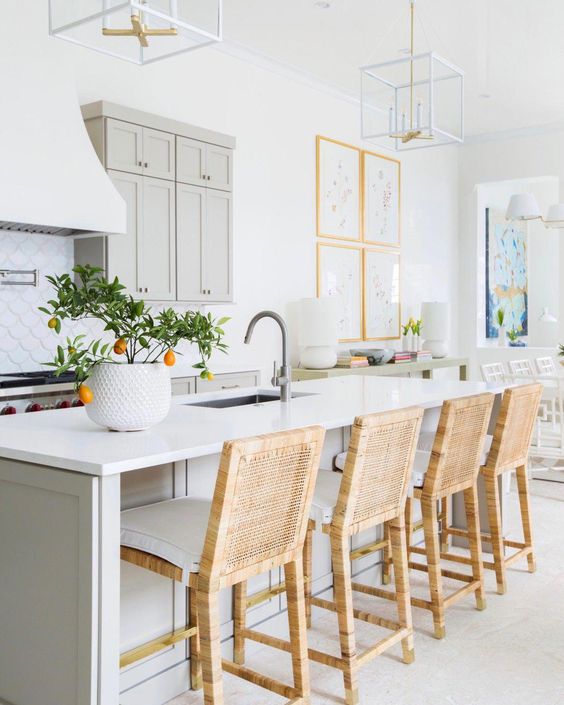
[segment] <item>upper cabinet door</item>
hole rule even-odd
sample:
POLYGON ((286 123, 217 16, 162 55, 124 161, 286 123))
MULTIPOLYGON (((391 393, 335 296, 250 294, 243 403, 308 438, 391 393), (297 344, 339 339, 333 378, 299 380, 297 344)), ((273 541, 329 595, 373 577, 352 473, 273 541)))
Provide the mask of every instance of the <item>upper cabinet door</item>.
POLYGON ((138 282, 141 289, 143 298, 150 300, 167 301, 176 299, 176 237, 175 214, 175 184, 167 180, 143 177, 143 225, 141 237, 138 237, 138 282))
POLYGON ((127 213, 127 233, 112 235, 106 238, 107 256, 107 276, 110 281, 117 277, 127 287, 127 291, 135 298, 143 298, 138 283, 137 259, 138 239, 142 237, 143 221, 143 210, 142 206, 143 194, 143 178, 137 175, 114 171, 108 171, 108 174, 116 188, 126 203, 127 213))
POLYGON ((108 118, 106 122, 106 168, 137 174, 143 174, 143 128, 134 124, 108 118))
POLYGON ((228 191, 232 191, 232 150, 211 144, 207 146, 206 155, 206 177, 207 185, 212 188, 228 191))
POLYGON ((176 177, 177 181, 198 186, 207 186, 208 182, 206 178, 206 144, 196 140, 178 136, 176 141, 177 143, 177 172, 176 177))
POLYGON ((204 188, 187 184, 177 183, 177 298, 181 301, 199 301, 210 300, 203 288, 202 275, 202 248, 205 242, 206 192, 204 188))
POLYGON ((202 254, 203 272, 203 285, 207 300, 218 302, 228 302, 233 300, 232 275, 232 205, 231 194, 217 190, 207 189, 206 196, 206 214, 205 237, 202 254))
POLYGON ((143 174, 147 176, 175 181, 175 160, 176 156, 175 141, 175 135, 158 130, 143 128, 143 174))

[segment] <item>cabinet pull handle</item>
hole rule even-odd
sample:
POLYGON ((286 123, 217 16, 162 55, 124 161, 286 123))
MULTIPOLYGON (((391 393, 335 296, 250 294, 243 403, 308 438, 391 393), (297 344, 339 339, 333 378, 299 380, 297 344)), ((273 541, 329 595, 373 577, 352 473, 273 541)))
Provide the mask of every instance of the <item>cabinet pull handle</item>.
POLYGON ((201 178, 204 180, 208 179, 206 178, 208 177, 204 174, 203 173, 201 178))
POLYGON ((138 166, 141 167, 143 166, 143 162, 142 161, 138 161, 138 166))
POLYGON ((211 180, 211 176, 209 174, 207 177, 208 182, 209 181, 211 180))
POLYGON ((145 168, 148 168, 149 164, 148 166, 148 162, 145 162, 144 165, 145 168))
POLYGON ((240 386, 239 384, 236 384, 232 385, 222 385, 221 388, 223 390, 236 389, 240 388, 240 386))

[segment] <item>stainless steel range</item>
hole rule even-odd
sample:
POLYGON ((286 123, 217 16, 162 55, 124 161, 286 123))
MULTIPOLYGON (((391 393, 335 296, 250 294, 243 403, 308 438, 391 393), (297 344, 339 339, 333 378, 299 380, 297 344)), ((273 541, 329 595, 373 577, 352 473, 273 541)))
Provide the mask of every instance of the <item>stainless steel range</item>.
POLYGON ((57 378, 53 372, 38 371, 0 375, 0 415, 9 415, 55 409, 62 409, 83 406, 82 402, 78 399, 73 387, 74 373, 66 373, 57 378))

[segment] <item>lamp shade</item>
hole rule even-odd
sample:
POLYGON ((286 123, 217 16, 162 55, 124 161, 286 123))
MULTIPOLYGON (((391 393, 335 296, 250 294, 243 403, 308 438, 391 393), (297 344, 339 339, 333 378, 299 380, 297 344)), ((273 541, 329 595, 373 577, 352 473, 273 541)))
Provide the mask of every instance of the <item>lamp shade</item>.
POLYGON ((547 213, 545 220, 546 227, 553 228, 564 228, 564 203, 560 203, 558 204, 554 204, 549 207, 547 213))
POLYGON ((308 298, 300 300, 299 313, 299 345, 304 346, 336 346, 338 341, 337 301, 335 297, 323 297, 319 298, 308 298))
POLYGON ((540 316, 539 317, 539 321, 543 323, 556 323, 558 322, 556 317, 550 313, 549 309, 548 307, 544 307, 542 312, 540 316))
POLYGON ((439 340, 444 341, 449 338, 450 322, 450 305, 445 302, 423 302, 421 306, 422 334, 425 340, 439 340))
POLYGON ((541 217, 540 209, 537 201, 534 195, 529 193, 522 194, 515 194, 511 196, 506 213, 506 220, 526 220, 535 219, 541 217))

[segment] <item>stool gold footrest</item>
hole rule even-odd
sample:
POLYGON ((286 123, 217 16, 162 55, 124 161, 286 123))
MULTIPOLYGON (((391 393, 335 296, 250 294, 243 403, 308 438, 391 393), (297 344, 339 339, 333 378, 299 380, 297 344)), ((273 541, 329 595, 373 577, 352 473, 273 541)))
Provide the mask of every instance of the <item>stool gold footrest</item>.
POLYGON ((123 653, 120 657, 120 669, 128 666, 137 661, 147 657, 179 642, 196 635, 197 631, 197 627, 193 626, 180 629, 157 638, 145 644, 123 653))
POLYGON ((353 561, 388 547, 388 539, 383 539, 376 542, 355 549, 350 552, 350 560, 353 561))

